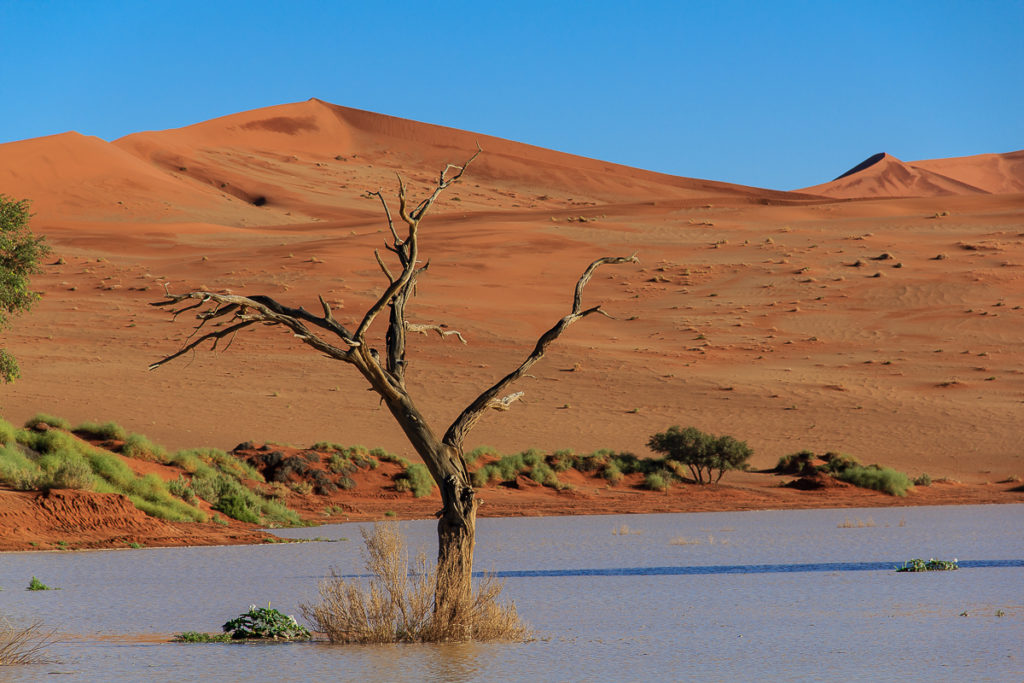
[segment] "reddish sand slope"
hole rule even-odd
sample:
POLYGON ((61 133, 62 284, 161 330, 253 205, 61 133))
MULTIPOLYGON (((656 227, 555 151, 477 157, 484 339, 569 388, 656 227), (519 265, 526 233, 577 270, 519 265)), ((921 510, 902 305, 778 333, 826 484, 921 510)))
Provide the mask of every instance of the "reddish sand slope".
MULTIPOLYGON (((443 322, 461 331, 469 343, 415 336, 410 352, 409 389, 440 432, 477 394, 519 363, 541 333, 568 311, 572 287, 589 260, 639 252, 641 265, 604 268, 589 285, 585 296, 618 319, 589 318, 573 327, 519 385, 527 401, 480 421, 467 446, 489 444, 502 450, 611 448, 645 454, 648 436, 676 423, 747 440, 755 450, 754 466, 769 467, 782 455, 802 449, 845 451, 863 460, 978 484, 1024 474, 1019 418, 1024 398, 1024 194, 990 194, 1013 185, 1020 153, 963 158, 914 171, 948 195, 846 200, 665 176, 488 137, 351 110, 314 100, 238 114, 177 130, 137 134, 109 143, 72 134, 0 145, 0 191, 34 200, 35 226, 56 249, 36 283, 45 296, 31 314, 17 319, 3 342, 21 361, 23 378, 0 390, 0 415, 17 423, 42 410, 76 421, 113 419, 172 448, 268 440, 305 444, 321 440, 380 446, 414 459, 400 431, 349 367, 321 358, 283 332, 268 327, 241 335, 225 353, 202 353, 151 373, 147 364, 177 348, 194 322, 146 305, 164 291, 195 287, 267 295, 316 311, 321 293, 349 325, 383 289, 385 281, 373 256, 387 233, 379 201, 362 193, 380 188, 393 198, 396 170, 409 180, 411 197, 422 197, 445 162, 462 162, 480 145, 484 151, 462 181, 445 194, 422 225, 422 257, 431 261, 409 311, 415 322, 443 322)), ((884 159, 851 177, 900 165, 884 159)))
POLYGON ((884 153, 873 155, 831 182, 806 188, 800 192, 836 198, 897 197, 917 197, 971 194, 995 194, 1024 193, 1024 150, 1005 154, 988 154, 956 158, 906 162, 884 153))

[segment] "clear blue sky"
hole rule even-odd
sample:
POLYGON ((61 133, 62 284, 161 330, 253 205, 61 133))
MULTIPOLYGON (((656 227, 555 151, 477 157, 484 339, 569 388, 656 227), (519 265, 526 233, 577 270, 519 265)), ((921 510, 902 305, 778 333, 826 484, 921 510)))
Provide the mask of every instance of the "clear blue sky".
POLYGON ((6 96, 0 112, 0 143, 72 130, 110 140, 137 131, 178 127, 238 111, 316 97, 338 104, 459 128, 662 172, 781 189, 793 189, 828 180, 880 150, 908 160, 1024 149, 1024 0, 796 2, 642 2, 477 2, 194 0, 86 1, 0 0, 0 77, 6 96))

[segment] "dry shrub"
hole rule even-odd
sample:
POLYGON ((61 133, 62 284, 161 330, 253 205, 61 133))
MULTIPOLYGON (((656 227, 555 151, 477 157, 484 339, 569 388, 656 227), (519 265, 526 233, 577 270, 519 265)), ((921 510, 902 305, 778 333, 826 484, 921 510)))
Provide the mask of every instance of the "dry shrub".
POLYGON ((34 621, 29 626, 20 628, 14 626, 4 617, 0 614, 0 666, 38 663, 44 661, 41 655, 44 650, 54 642, 54 631, 44 631, 41 621, 34 621))
POLYGON ((365 567, 372 576, 366 588, 360 583, 347 580, 332 569, 331 576, 319 584, 319 603, 299 605, 304 617, 334 643, 436 642, 458 640, 496 640, 521 641, 529 638, 529 631, 521 621, 513 603, 501 604, 497 601, 504 583, 488 575, 479 581, 475 590, 464 598, 459 624, 454 624, 451 617, 434 613, 434 593, 439 581, 442 589, 455 583, 455 578, 438 577, 437 571, 421 551, 411 565, 405 542, 395 522, 383 522, 363 530, 365 567))

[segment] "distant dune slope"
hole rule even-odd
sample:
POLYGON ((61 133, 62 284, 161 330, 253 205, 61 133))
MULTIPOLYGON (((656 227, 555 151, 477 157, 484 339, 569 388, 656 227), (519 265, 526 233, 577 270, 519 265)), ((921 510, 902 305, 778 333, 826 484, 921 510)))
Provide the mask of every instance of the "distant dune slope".
POLYGON ((976 194, 1004 194, 1024 192, 1024 150, 1003 154, 987 154, 947 159, 904 162, 886 153, 875 154, 832 181, 803 189, 805 193, 837 198, 916 197, 976 194))

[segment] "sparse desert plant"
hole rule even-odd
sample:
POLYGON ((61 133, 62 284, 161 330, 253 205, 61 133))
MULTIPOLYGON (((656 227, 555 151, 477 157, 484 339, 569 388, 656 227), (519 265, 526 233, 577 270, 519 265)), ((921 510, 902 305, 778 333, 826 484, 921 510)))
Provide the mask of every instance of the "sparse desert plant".
POLYGON ((54 631, 45 631, 41 621, 36 620, 24 627, 16 627, 5 617, 0 614, 0 666, 38 663, 44 660, 42 656, 45 649, 55 642, 54 631))
POLYGON ((411 490, 414 497, 419 498, 429 496, 434 488, 434 481, 425 465, 418 463, 410 464, 396 482, 396 487, 400 490, 411 490), (407 489, 398 485, 407 482, 407 489))
POLYGON ((669 482, 663 474, 655 472, 646 474, 644 483, 645 487, 650 490, 663 492, 669 490, 669 482))
POLYGON ((921 486, 926 487, 932 485, 932 480, 929 474, 923 473, 917 477, 913 481, 914 486, 921 486))
POLYGON ((188 631, 176 634, 172 638, 173 642, 192 643, 231 642, 232 638, 230 633, 213 634, 193 631, 188 631))
POLYGON ((92 422, 84 422, 77 426, 73 431, 79 433, 98 439, 111 440, 119 440, 124 441, 127 437, 127 433, 125 429, 119 425, 113 422, 100 423, 92 422))
POLYGON ((492 447, 488 446, 480 446, 464 454, 467 464, 472 464, 482 457, 497 457, 500 455, 498 451, 492 447))
POLYGON ((619 468, 615 462, 608 462, 603 469, 603 476, 610 484, 614 485, 620 483, 624 477, 623 473, 619 468))
MULTIPOLYGON (((19 201, 0 193, 0 331, 10 324, 9 317, 27 312, 41 296, 30 288, 29 276, 40 272, 39 262, 50 250, 43 237, 35 237, 30 229, 30 201, 23 199, 19 201)), ((10 383, 19 377, 19 368, 15 358, 4 349, 0 349, 0 383, 10 383)))
POLYGON ((905 496, 908 490, 913 489, 913 483, 907 475, 890 468, 883 468, 875 465, 865 467, 861 466, 849 467, 836 474, 836 478, 859 487, 880 491, 895 496, 905 496))
POLYGON ((572 450, 558 450, 547 457, 546 462, 556 473, 561 473, 573 468, 576 464, 576 457, 572 450))
POLYGON ((137 433, 132 433, 126 438, 122 447, 122 453, 128 457, 161 462, 166 460, 167 454, 166 449, 159 445, 152 442, 145 436, 137 433))
POLYGON ((45 413, 37 413, 24 423, 25 428, 30 428, 40 423, 42 423, 55 428, 67 430, 70 429, 70 424, 67 420, 45 413))
POLYGON ((364 541, 363 555, 367 572, 372 576, 367 587, 345 578, 332 569, 330 577, 319 583, 320 602, 313 604, 299 606, 306 619, 334 643, 370 643, 510 640, 519 641, 529 638, 529 632, 520 620, 513 604, 501 605, 497 600, 503 587, 503 583, 488 576, 479 581, 475 589, 459 594, 459 604, 455 605, 455 613, 434 609, 434 593, 439 581, 442 585, 456 578, 437 574, 423 553, 418 554, 411 568, 404 539, 395 523, 385 522, 361 530, 364 541))

